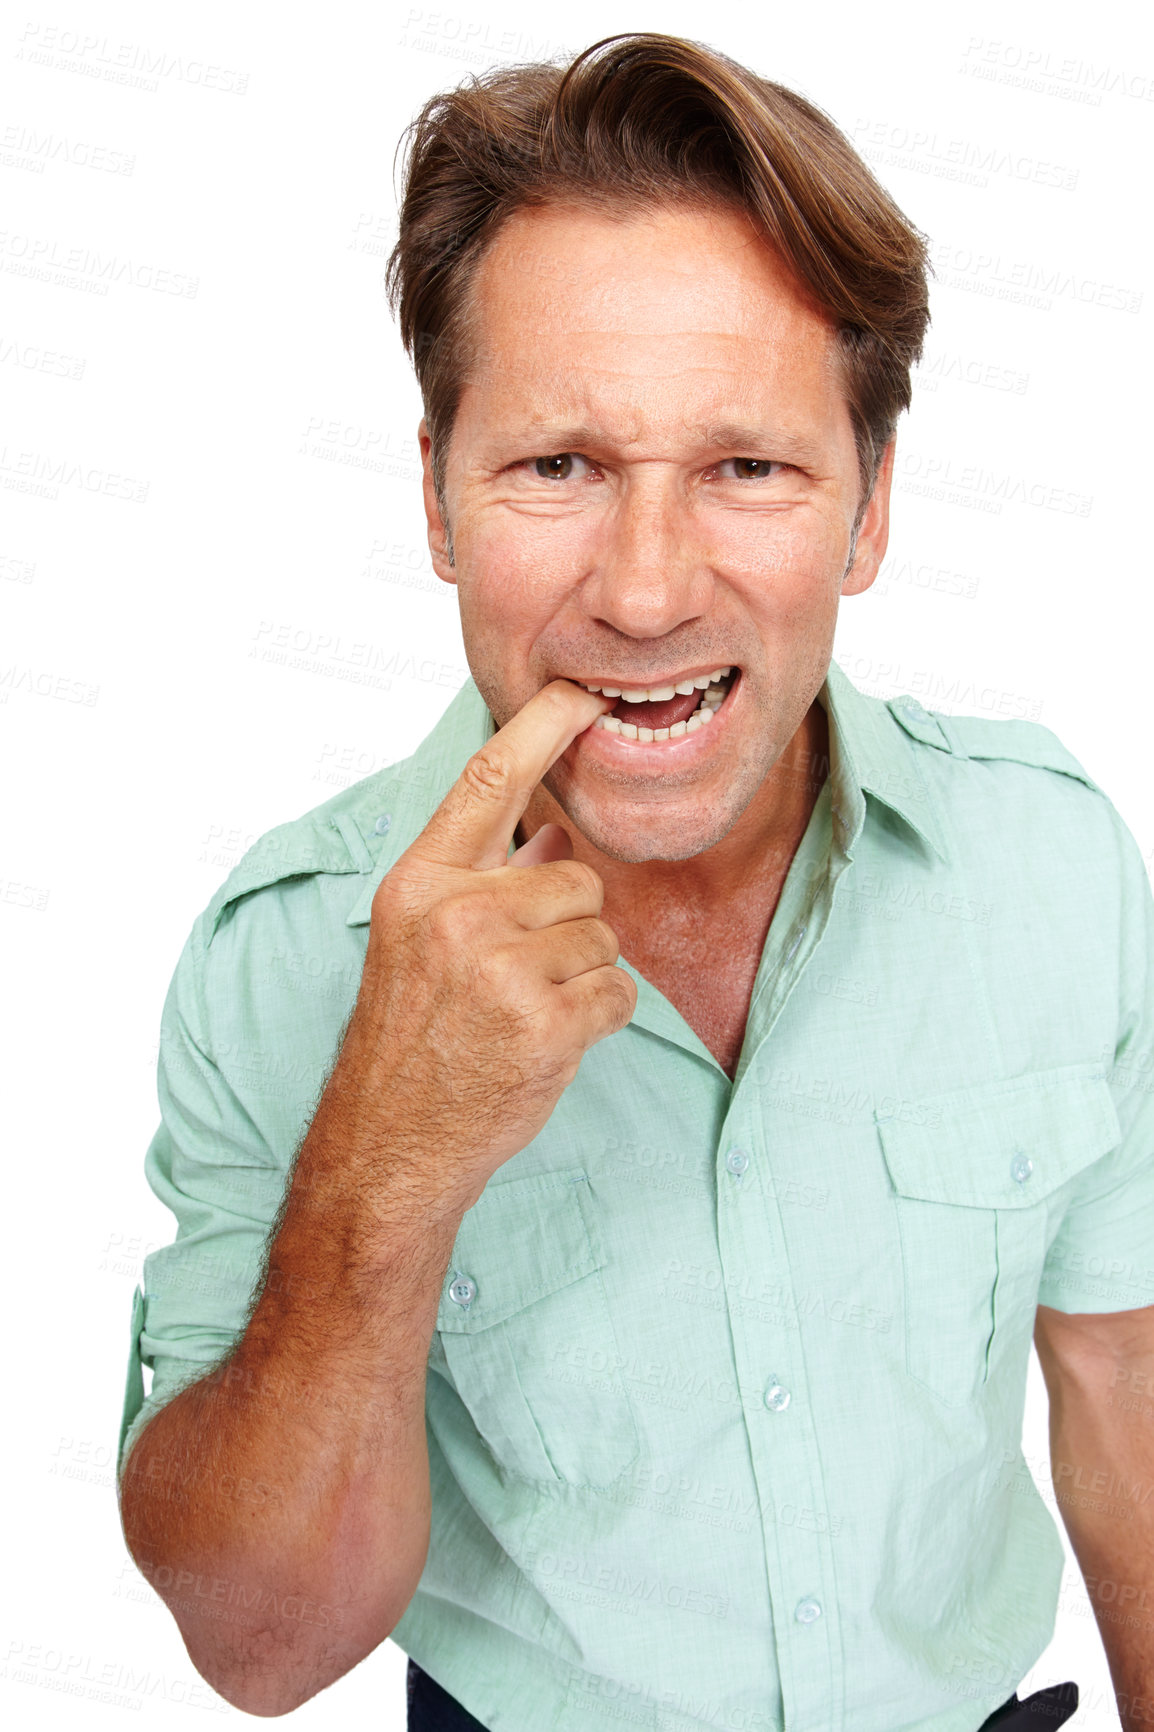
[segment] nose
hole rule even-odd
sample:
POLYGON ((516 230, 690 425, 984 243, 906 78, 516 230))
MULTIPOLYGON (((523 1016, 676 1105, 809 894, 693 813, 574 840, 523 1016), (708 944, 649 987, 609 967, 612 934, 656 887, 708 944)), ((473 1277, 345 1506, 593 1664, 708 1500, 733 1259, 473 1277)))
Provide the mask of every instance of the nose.
POLYGON ((714 578, 701 535, 675 465, 651 462, 637 465, 601 522, 591 550, 591 569, 581 589, 581 605, 591 617, 634 639, 657 639, 708 612, 714 594, 714 578))

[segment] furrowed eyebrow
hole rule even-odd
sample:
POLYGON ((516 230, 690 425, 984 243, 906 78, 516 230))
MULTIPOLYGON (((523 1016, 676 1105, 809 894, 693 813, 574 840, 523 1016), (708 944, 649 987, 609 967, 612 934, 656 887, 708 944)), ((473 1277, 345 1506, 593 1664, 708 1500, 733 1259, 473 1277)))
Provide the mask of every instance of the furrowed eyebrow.
MULTIPOLYGON (((810 441, 799 435, 741 423, 723 422, 694 426, 690 431, 705 449, 723 449, 729 454, 754 458, 764 453, 773 455, 775 459, 810 464, 820 461, 818 450, 810 441)), ((558 454, 569 451, 580 451, 584 446, 610 444, 602 429, 587 423, 564 423, 541 422, 510 428, 499 435, 502 443, 533 443, 540 454, 558 454)))
POLYGON ((706 447, 725 447, 733 454, 755 457, 762 451, 769 452, 780 449, 803 460, 813 460, 817 453, 809 441, 782 430, 774 430, 738 423, 717 423, 694 429, 706 447))
POLYGON ((566 451, 579 449, 583 445, 603 442, 602 431, 588 424, 542 423, 525 424, 499 429, 494 439, 494 444, 532 444, 540 454, 559 454, 566 451))

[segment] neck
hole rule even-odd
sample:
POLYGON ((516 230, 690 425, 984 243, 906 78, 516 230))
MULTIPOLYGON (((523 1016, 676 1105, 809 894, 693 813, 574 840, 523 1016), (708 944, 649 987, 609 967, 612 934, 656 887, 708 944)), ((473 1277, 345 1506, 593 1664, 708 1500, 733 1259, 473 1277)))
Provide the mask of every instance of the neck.
POLYGON ((600 853, 575 826, 545 787, 538 784, 513 837, 517 846, 524 844, 545 823, 561 824, 571 839, 574 857, 595 867, 605 885, 604 915, 631 926, 649 908, 692 907, 697 919, 724 918, 735 896, 755 885, 782 881, 804 833, 826 777, 829 745, 828 718, 816 698, 799 728, 734 828, 716 846, 690 859, 622 862, 600 853))

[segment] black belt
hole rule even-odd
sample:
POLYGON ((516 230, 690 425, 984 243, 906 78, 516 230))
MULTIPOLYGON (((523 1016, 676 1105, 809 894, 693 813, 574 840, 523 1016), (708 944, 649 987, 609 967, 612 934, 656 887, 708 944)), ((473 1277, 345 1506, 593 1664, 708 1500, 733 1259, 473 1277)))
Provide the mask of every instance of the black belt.
MULTIPOLYGON (((1078 1685, 1072 1682, 1065 1682, 1034 1693, 1020 1701, 1016 1692, 987 1718, 976 1732, 1044 1732, 1044 1728, 1060 1726, 1076 1712, 1079 1699, 1078 1685)), ((407 1672, 408 1732, 486 1732, 486 1728, 410 1658, 407 1672)))

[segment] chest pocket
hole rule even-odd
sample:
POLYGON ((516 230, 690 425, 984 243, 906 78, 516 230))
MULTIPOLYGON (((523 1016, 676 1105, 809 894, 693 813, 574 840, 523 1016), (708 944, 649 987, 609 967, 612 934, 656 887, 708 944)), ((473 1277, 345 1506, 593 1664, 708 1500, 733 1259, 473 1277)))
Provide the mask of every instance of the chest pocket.
POLYGON ((621 1378, 621 1359, 600 1271, 604 1265, 587 1173, 579 1168, 492 1182, 462 1218, 439 1305, 436 1329, 450 1378, 493 1457, 507 1472, 532 1481, 595 1487, 610 1485, 638 1458, 640 1439, 631 1399, 621 1378))
POLYGON ((1061 1188, 1081 1170, 1117 1145, 1121 1133, 1113 1102, 1100 1068, 1089 1062, 925 1098, 903 1117, 876 1112, 875 1119, 893 1189, 903 1271, 905 1358, 907 1373, 948 1404, 961 1405, 975 1398, 1001 1354, 1029 1353, 1044 1257, 1062 1211, 1061 1188))

